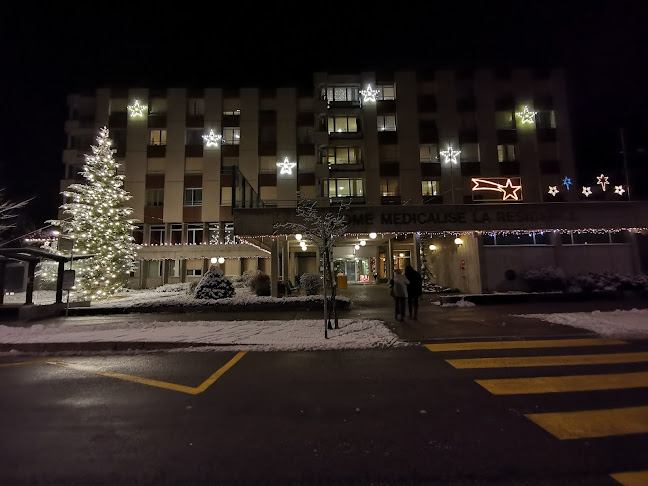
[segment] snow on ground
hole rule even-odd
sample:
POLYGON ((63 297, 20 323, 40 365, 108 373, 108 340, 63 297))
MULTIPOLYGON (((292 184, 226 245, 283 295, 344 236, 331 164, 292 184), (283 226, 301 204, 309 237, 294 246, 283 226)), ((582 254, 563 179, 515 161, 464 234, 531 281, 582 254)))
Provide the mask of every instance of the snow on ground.
POLYGON ((405 345, 380 320, 340 319, 338 330, 328 330, 328 340, 324 336, 324 320, 213 321, 199 321, 143 322, 126 318, 124 322, 99 324, 69 325, 54 327, 37 324, 28 328, 0 326, 0 342, 12 344, 19 343, 129 342, 153 342, 198 343, 229 346, 227 349, 264 351, 279 350, 304 350, 370 348, 405 345))
POLYGON ((555 324, 560 324, 592 331, 604 337, 617 338, 648 338, 648 309, 633 309, 631 310, 617 310, 610 312, 595 311, 591 312, 562 313, 546 314, 528 314, 516 315, 519 317, 534 318, 546 321, 555 324))

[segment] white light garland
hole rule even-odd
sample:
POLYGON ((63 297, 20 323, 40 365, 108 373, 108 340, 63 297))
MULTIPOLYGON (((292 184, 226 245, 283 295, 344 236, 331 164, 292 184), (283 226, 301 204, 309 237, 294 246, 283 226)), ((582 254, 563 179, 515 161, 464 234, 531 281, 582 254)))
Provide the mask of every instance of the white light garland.
POLYGON ((373 90, 370 83, 367 87, 365 90, 360 90, 360 94, 364 95, 363 96, 363 102, 375 102, 377 98, 377 96, 380 91, 381 90, 373 90))
POLYGON ((572 185, 572 180, 570 178, 566 177, 562 180, 564 186, 565 185, 567 188, 568 191, 570 188, 571 183, 572 185))
POLYGON ((601 174, 601 175, 597 177, 598 183, 597 181, 597 185, 601 185, 603 191, 606 191, 606 187, 609 183, 608 181, 609 177, 605 176, 603 175, 605 174, 601 174))
POLYGON ((283 162, 275 164, 281 169, 280 171, 280 175, 285 174, 292 175, 292 171, 293 169, 297 164, 294 162, 290 162, 288 158, 289 157, 286 157, 283 162))
POLYGON ((592 194, 591 187, 583 186, 582 189, 582 194, 586 196, 584 197, 588 197, 592 194))
POLYGON ((515 113, 520 117, 522 125, 523 124, 529 123, 534 125, 535 121, 535 115, 538 113, 535 111, 530 111, 528 107, 528 105, 524 105, 523 111, 515 113))
POLYGON ((555 197, 559 192, 559 191, 557 188, 557 186, 549 186, 549 188, 548 193, 555 197))
POLYGON ((623 195, 625 191, 625 190, 622 185, 618 186, 615 186, 615 188, 614 192, 619 195, 623 195))
POLYGON ((143 112, 147 109, 147 105, 140 105, 138 100, 136 98, 133 105, 129 105, 127 108, 129 112, 129 114, 131 118, 139 117, 143 117, 143 112))
POLYGON ((202 137, 205 141, 206 147, 218 147, 219 142, 222 138, 222 135, 218 134, 215 134, 213 129, 210 131, 208 135, 202 135, 202 137))
POLYGON ((440 152, 440 154, 444 156, 445 158, 445 162, 448 163, 456 164, 457 162, 457 158, 461 152, 460 150, 455 151, 451 146, 448 146, 448 149, 440 152))

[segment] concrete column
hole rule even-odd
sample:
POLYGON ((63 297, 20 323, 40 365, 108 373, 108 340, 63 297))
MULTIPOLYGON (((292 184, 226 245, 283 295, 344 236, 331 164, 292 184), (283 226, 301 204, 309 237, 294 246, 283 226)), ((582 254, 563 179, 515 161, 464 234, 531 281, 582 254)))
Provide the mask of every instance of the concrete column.
POLYGON ((187 260, 183 259, 180 262, 179 268, 180 274, 180 282, 185 282, 186 280, 186 266, 187 260))
MULTIPOLYGON (((5 295, 4 279, 6 262, 4 261, 0 261, 0 304, 4 304, 4 293, 5 295)), ((57 293, 57 300, 58 298, 58 291, 57 293)), ((59 273, 60 271, 60 266, 59 268, 59 273)))
POLYGON ((24 304, 29 305, 33 304, 34 278, 36 266, 37 262, 31 259, 28 263, 28 278, 26 290, 26 300, 24 304))
POLYGON ((296 269, 296 256, 295 252, 290 252, 289 257, 289 278, 293 284, 294 285, 298 285, 296 284, 299 283, 294 280, 297 272, 296 269))
MULTIPOLYGON (((378 275, 378 279, 375 279, 373 283, 378 284, 380 279, 380 262, 381 264, 380 257, 380 247, 378 244, 375 248, 375 256, 374 254, 375 262, 375 271, 378 275)), ((372 277, 373 279, 373 274, 372 277)))
POLYGON ((281 266, 281 271, 282 279, 285 281, 289 279, 289 265, 288 267, 289 254, 288 241, 284 239, 281 243, 281 251, 282 255, 281 266))
POLYGON ((553 247, 553 251, 554 267, 560 267, 562 242, 561 237, 561 232, 552 232, 550 240, 553 247))
POLYGON ((416 271, 421 272, 420 244, 420 233, 416 233, 413 235, 414 249, 414 258, 411 262, 412 266, 416 271))
POLYGON ((170 260, 163 260, 162 271, 162 284, 167 284, 168 282, 169 274, 169 270, 170 260))
POLYGON ((386 271, 388 280, 392 278, 394 273, 393 250, 393 239, 391 236, 388 240, 388 248, 386 260, 386 271))
POLYGON ((271 281, 271 297, 278 297, 278 282, 279 264, 279 260, 278 243, 276 238, 273 238, 271 244, 271 269, 270 273, 271 281))
POLYGON ((632 266, 633 274, 641 274, 641 260, 637 234, 627 230, 627 236, 626 238, 630 245, 632 260, 632 266))

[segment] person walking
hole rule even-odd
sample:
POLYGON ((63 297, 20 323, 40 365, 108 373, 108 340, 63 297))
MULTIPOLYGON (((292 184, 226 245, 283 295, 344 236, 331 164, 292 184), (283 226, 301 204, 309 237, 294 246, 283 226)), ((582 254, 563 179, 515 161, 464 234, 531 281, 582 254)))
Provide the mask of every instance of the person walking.
POLYGON ((405 269, 405 276, 409 283, 407 286, 408 298, 408 305, 409 317, 417 321, 418 307, 418 301, 422 293, 422 278, 420 273, 408 264, 405 269))
POLYGON ((390 293, 394 299, 395 305, 395 318, 399 321, 403 321, 405 312, 405 301, 408 295, 408 291, 407 289, 409 282, 403 274, 401 269, 395 269, 393 278, 390 281, 390 285, 391 289, 390 293))

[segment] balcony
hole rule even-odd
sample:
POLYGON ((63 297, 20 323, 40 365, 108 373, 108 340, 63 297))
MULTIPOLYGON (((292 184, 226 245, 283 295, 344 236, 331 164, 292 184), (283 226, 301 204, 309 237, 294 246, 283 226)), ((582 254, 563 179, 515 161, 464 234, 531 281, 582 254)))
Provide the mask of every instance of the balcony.
POLYGON ((341 108, 343 109, 356 108, 360 108, 361 104, 360 100, 353 100, 351 101, 327 101, 327 107, 330 109, 337 109, 341 108))
POLYGON ((338 139, 342 140, 347 139, 359 139, 363 138, 363 132, 361 131, 351 132, 338 131, 334 132, 329 132, 328 135, 330 139, 338 139))

